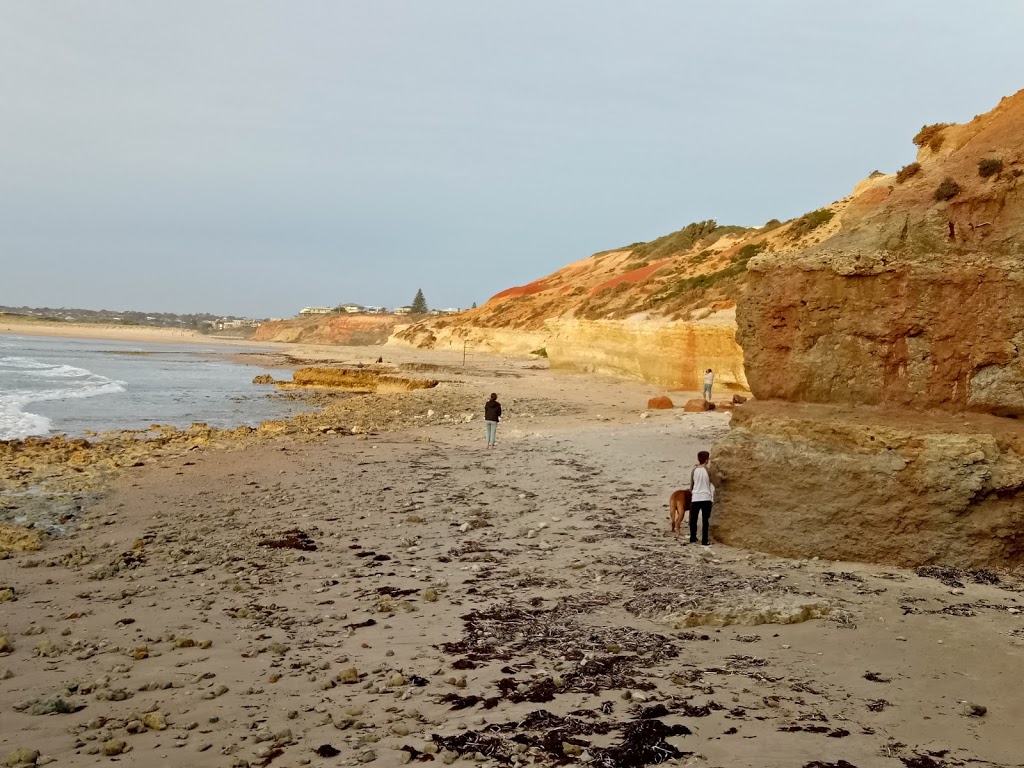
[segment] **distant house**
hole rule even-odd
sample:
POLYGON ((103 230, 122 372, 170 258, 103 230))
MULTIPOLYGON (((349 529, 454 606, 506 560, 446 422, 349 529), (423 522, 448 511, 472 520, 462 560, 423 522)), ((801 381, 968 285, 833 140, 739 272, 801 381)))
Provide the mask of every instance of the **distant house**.
POLYGON ((370 314, 386 314, 388 310, 384 307, 378 306, 369 306, 364 308, 365 313, 370 314))
POLYGON ((253 327, 259 324, 258 321, 247 318, 220 318, 212 323, 213 328, 217 330, 226 330, 253 327))
POLYGON ((457 314, 463 310, 456 308, 448 308, 446 309, 434 309, 430 311, 430 314, 436 316, 448 315, 457 314))
POLYGON ((328 307, 306 307, 299 311, 299 316, 311 316, 331 314, 333 310, 328 307))
POLYGON ((396 315, 408 315, 412 313, 412 306, 400 306, 402 307, 397 307, 392 311, 396 315))
POLYGON ((337 307, 337 311, 348 313, 350 314, 361 313, 366 309, 363 306, 355 304, 344 304, 337 307))

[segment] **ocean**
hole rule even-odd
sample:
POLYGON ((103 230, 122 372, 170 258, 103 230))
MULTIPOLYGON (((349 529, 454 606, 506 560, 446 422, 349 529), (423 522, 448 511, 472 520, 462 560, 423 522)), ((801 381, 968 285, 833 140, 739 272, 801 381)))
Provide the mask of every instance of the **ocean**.
POLYGON ((286 417, 304 409, 300 404, 268 397, 268 387, 251 384, 253 376, 273 371, 223 360, 225 353, 255 351, 251 348, 195 345, 159 344, 87 339, 0 335, 0 440, 56 434, 80 436, 89 431, 145 429, 154 424, 171 424, 182 428, 199 421, 218 427, 254 426, 264 420, 286 417))

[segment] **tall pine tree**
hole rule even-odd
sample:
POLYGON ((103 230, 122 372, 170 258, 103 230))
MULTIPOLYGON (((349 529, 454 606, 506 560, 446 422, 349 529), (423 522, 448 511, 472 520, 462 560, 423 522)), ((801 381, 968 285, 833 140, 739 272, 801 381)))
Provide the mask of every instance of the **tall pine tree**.
POLYGON ((426 314, 428 311, 428 307, 421 288, 416 293, 411 305, 412 314, 426 314))

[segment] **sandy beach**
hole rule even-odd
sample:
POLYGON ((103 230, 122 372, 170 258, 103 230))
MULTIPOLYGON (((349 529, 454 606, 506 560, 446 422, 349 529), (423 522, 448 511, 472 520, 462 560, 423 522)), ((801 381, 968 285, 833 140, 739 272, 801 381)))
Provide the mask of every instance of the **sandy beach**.
POLYGON ((164 453, 113 475, 102 496, 84 509, 73 533, 0 561, 0 650, 0 757, 37 765, 223 766, 400 765, 413 761, 508 766, 543 764, 745 766, 1007 766, 1023 764, 1016 732, 1024 711, 1016 674, 1024 654, 1021 583, 1010 574, 937 569, 914 571, 818 560, 786 560, 717 545, 705 550, 668 534, 667 500, 700 451, 728 429, 728 414, 645 410, 646 398, 665 393, 652 385, 554 373, 538 362, 478 357, 463 369, 457 356, 387 348, 292 349, 295 358, 370 362, 377 357, 442 381, 434 390, 343 399, 336 405, 360 434, 292 433, 257 442, 164 453), (507 409, 494 451, 483 450, 482 405, 494 390, 507 409))
POLYGON ((15 335, 97 339, 154 343, 189 343, 247 345, 247 340, 207 335, 190 329, 182 329, 142 326, 130 326, 110 324, 74 323, 52 323, 19 319, 8 316, 0 315, 0 335, 7 334, 15 335))

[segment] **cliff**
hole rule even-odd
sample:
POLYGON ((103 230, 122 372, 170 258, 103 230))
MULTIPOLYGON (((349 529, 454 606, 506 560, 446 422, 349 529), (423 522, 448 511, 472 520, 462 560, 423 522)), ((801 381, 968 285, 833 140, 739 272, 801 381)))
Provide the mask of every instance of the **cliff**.
POLYGON ((402 320, 397 315, 371 315, 340 314, 314 317, 307 317, 267 322, 259 325, 252 337, 252 341, 269 341, 314 344, 328 344, 357 346, 383 344, 402 320))
POLYGON ((699 374, 708 366, 720 371, 719 381, 736 389, 746 389, 742 352, 735 340, 735 317, 730 311, 745 294, 749 263, 758 253, 791 254, 842 229, 843 214, 859 194, 870 192, 874 179, 860 186, 855 194, 789 222, 771 221, 761 227, 720 226, 714 221, 695 222, 661 238, 595 254, 531 283, 501 291, 481 307, 447 318, 431 318, 396 330, 389 343, 411 345, 422 348, 468 348, 500 354, 521 355, 543 350, 554 368, 605 373, 644 379, 677 389, 698 389, 699 374))
POLYGON ((850 202, 838 231, 795 254, 760 254, 748 264, 745 296, 738 306, 738 333, 752 393, 763 401, 738 409, 731 433, 715 449, 717 464, 726 477, 716 526, 721 541, 790 555, 861 559, 907 565, 938 562, 971 567, 1024 564, 1024 431, 1013 417, 1024 414, 1024 363, 1019 354, 1024 335, 1024 197, 1024 95, 1022 91, 966 125, 928 126, 918 136, 919 158, 897 175, 878 178, 850 202))
POLYGON ((925 144, 919 152, 917 173, 902 182, 893 176, 856 199, 845 214, 846 225, 828 239, 795 255, 762 254, 749 263, 746 295, 738 310, 738 340, 747 352, 747 371, 756 397, 816 402, 840 402, 1024 414, 1024 366, 1018 346, 1024 337, 1024 263, 1021 236, 1024 231, 1024 91, 967 125, 943 127, 937 135, 944 138, 934 149, 925 144))

